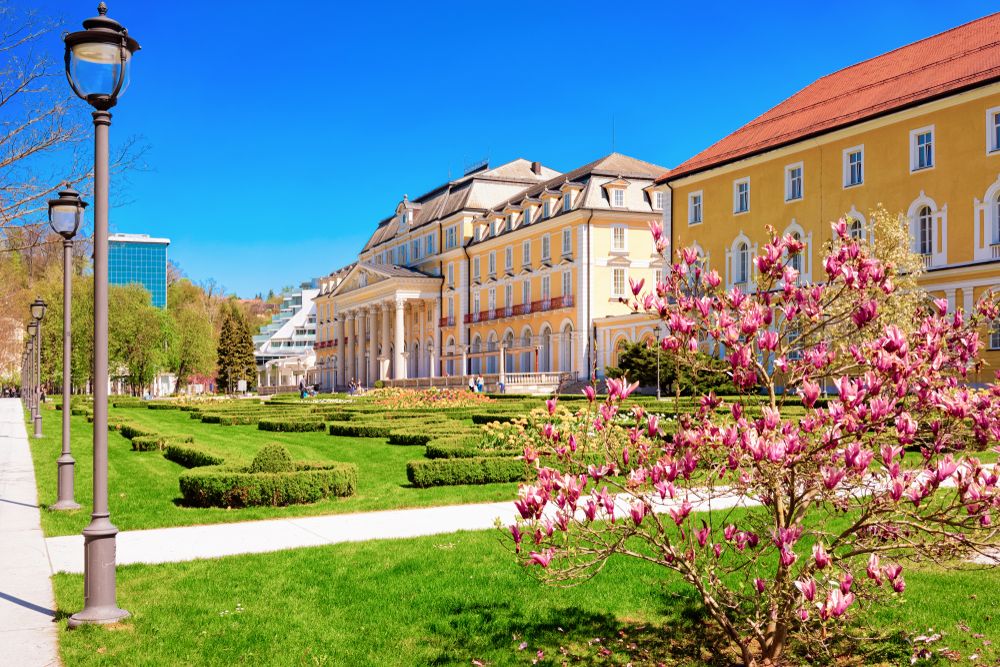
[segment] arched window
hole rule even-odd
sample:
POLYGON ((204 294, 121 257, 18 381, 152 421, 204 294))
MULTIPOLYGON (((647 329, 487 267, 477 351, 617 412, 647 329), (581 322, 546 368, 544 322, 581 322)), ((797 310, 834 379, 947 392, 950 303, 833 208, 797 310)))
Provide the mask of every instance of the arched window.
POLYGON ((572 337, 573 329, 571 324, 567 323, 562 329, 560 338, 559 359, 559 370, 562 372, 569 372, 573 370, 572 337))
POLYGON ((538 370, 541 372, 551 372, 551 330, 546 324, 541 331, 539 338, 540 347, 539 351, 538 370))
POLYGON ((930 207, 925 205, 918 210, 917 219, 917 250, 919 254, 926 255, 931 255, 933 251, 933 242, 934 228, 933 215, 930 207))
POLYGON ((849 233, 851 238, 859 240, 863 238, 863 226, 861 221, 857 219, 852 219, 849 226, 849 233))
POLYGON ((992 245, 1000 244, 1000 192, 998 192, 993 201, 993 213, 992 236, 992 245))
POLYGON ((735 275, 735 283, 740 284, 748 282, 750 256, 749 247, 746 242, 740 242, 737 247, 735 255, 735 265, 734 269, 735 275))
MULTIPOLYGON (((803 254, 805 250, 804 246, 801 251, 791 256, 790 260, 790 264, 793 269, 800 273, 802 272, 803 262, 803 254)), ((791 236, 796 241, 801 242, 802 238, 800 232, 793 232, 791 236)))

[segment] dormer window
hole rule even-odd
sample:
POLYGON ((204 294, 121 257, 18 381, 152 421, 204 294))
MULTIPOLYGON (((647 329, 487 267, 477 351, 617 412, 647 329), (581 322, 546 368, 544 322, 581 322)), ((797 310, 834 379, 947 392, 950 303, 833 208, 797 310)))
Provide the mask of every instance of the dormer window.
POLYGON ((543 203, 543 210, 542 217, 546 219, 551 217, 551 199, 545 199, 543 203))
POLYGON ((514 213, 508 213, 506 216, 506 222, 505 231, 512 231, 514 227, 514 213))
POLYGON ((522 221, 522 225, 528 225, 531 223, 532 207, 525 206, 523 210, 522 221))
POLYGON ((563 211, 566 212, 570 211, 572 206, 572 192, 566 192, 563 197, 563 211))

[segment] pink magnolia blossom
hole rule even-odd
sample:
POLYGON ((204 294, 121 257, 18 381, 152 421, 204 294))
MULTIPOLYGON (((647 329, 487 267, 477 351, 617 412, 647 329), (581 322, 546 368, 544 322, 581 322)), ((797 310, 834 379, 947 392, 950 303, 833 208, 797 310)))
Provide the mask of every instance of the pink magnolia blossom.
POLYGON ((826 551, 823 544, 820 542, 813 546, 812 551, 816 567, 821 570, 830 565, 831 559, 829 555, 826 551))
POLYGON ((816 593, 816 582, 811 578, 805 581, 796 581, 795 584, 796 587, 807 601, 811 602, 814 600, 816 593))

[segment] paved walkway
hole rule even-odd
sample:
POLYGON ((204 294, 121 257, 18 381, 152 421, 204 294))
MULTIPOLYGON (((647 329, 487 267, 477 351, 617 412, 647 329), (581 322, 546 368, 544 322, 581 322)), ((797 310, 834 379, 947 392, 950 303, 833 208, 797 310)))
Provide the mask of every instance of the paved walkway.
POLYGON ((20 401, 16 399, 0 399, 0 664, 28 667, 40 667, 59 664, 54 598, 50 578, 52 572, 44 538, 41 530, 34 472, 20 401))

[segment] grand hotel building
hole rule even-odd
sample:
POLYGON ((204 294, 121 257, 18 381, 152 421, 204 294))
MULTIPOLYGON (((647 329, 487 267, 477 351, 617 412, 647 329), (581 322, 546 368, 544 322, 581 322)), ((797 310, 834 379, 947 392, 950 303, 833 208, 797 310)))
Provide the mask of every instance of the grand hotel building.
POLYGON ((317 378, 323 388, 340 387, 354 378, 369 387, 377 380, 392 380, 399 384, 464 384, 466 374, 483 374, 491 389, 499 380, 514 388, 541 391, 587 377, 595 367, 603 374, 606 351, 595 347, 593 333, 597 322, 629 314, 617 299, 628 291, 628 278, 654 280, 665 264, 651 243, 647 221, 661 218, 665 195, 652 187, 665 168, 619 154, 612 154, 565 174, 521 158, 494 168, 484 165, 413 200, 404 196, 390 216, 380 222, 353 265, 324 279, 317 299, 317 378))
MULTIPOLYGON (((654 322, 616 302, 631 278, 653 280, 666 263, 653 249, 646 222, 660 215, 674 247, 694 246, 731 288, 754 289, 753 256, 765 238, 765 226, 802 238, 806 247, 799 265, 802 281, 822 280, 820 252, 831 236, 830 221, 847 216, 854 234, 871 236, 870 215, 879 205, 903 217, 910 230, 912 249, 923 257, 922 287, 954 308, 969 309, 988 289, 1000 287, 1000 12, 935 35, 823 77, 670 171, 617 153, 563 175, 524 160, 470 173, 414 200, 403 198, 392 216, 381 222, 353 266, 326 279, 318 299, 320 380, 326 388, 355 377, 365 384, 384 378, 412 384, 482 372, 492 378, 546 390, 567 379, 585 379, 614 363, 620 343, 652 336, 654 322)), ((995 370, 1000 364, 1000 325, 987 333, 986 362, 995 370)))

